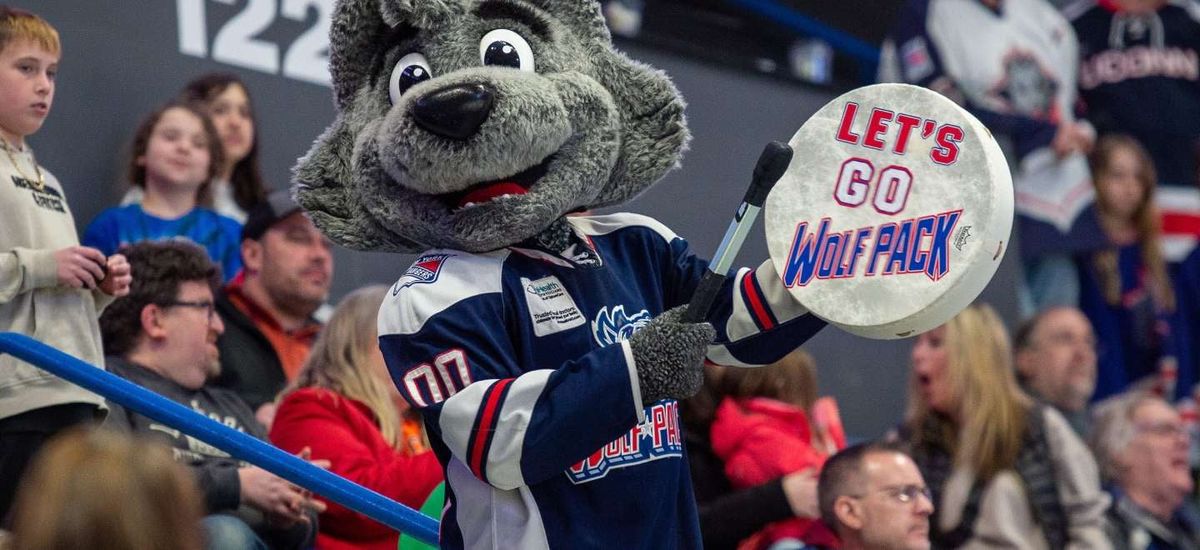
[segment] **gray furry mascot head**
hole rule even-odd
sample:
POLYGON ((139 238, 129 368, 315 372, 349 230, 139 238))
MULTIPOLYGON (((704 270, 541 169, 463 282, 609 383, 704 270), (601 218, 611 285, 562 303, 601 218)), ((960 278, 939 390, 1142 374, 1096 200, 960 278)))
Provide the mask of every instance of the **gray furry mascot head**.
POLYGON ((537 235, 568 212, 624 202, 650 186, 676 165, 689 136, 683 117, 684 102, 665 75, 614 51, 597 2, 586 0, 342 0, 336 8, 331 29, 331 70, 339 116, 296 167, 297 198, 323 232, 340 244, 356 249, 416 252, 432 247, 482 252, 506 247, 537 235))

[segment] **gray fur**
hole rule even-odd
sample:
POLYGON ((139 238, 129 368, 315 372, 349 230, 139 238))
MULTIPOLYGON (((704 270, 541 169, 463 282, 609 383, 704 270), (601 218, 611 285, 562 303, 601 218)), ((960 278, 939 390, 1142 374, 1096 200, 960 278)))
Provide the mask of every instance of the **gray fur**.
POLYGON ((643 406, 648 405, 665 398, 681 400, 696 395, 703 383, 703 361, 708 347, 715 337, 715 330, 710 323, 685 323, 680 320, 687 306, 679 306, 660 315, 630 337, 629 341, 638 375, 643 406))
POLYGON ((296 195, 322 231, 340 244, 357 249, 415 252, 438 246, 478 253, 511 245, 534 236, 571 210, 619 204, 639 194, 677 165, 689 136, 683 115, 684 102, 666 76, 615 51, 595 0, 512 0, 530 7, 550 33, 546 40, 509 23, 476 17, 479 0, 340 0, 336 6, 331 29, 331 68, 339 116, 295 167, 296 195), (479 132, 462 142, 431 134, 413 121, 411 107, 422 94, 459 84, 484 84, 495 90, 495 104, 479 132), (461 191, 479 183, 503 179, 550 159, 548 171, 525 193, 462 209, 446 205, 437 195, 461 191), (520 31, 534 51, 536 72, 482 66, 479 57, 480 38, 495 27, 520 31), (389 75, 400 56, 417 50, 427 58, 434 78, 411 87, 393 107, 388 97, 389 75), (401 24, 417 29, 416 38, 385 52, 392 27, 401 24))

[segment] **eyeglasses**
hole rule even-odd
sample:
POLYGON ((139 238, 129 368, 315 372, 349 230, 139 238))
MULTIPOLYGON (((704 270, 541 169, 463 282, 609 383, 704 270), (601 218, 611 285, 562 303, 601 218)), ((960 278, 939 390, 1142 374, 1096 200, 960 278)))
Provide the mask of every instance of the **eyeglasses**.
POLYGON ((208 320, 211 321, 215 316, 215 304, 211 301, 187 301, 175 300, 157 304, 163 307, 187 307, 201 309, 205 311, 208 320))
POLYGON ((1134 425, 1139 432, 1149 433, 1154 435, 1176 437, 1188 437, 1187 429, 1181 424, 1173 422, 1159 422, 1157 423, 1142 424, 1134 425))
MULTIPOLYGON (((886 494, 897 502, 904 504, 910 504, 918 502, 918 496, 924 496, 931 504, 933 501, 932 491, 927 486, 919 485, 905 485, 898 487, 889 487, 877 490, 886 494)), ((854 498, 862 498, 867 495, 848 495, 854 498)))

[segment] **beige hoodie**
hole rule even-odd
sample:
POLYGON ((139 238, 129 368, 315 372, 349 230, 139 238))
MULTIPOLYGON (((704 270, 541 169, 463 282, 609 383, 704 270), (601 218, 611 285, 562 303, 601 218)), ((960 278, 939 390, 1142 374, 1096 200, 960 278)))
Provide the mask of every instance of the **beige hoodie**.
MULTIPOLYGON (((20 167, 17 171, 8 155, 0 154, 0 330, 25 334, 103 369, 103 355, 98 320, 99 311, 112 299, 98 291, 78 290, 58 285, 54 251, 79 244, 76 227, 60 183, 42 167, 46 186, 38 190, 32 155, 27 147, 25 152, 11 154, 20 167)), ((0 419, 38 408, 69 403, 92 403, 104 408, 104 401, 101 397, 3 353, 0 357, 0 419)))

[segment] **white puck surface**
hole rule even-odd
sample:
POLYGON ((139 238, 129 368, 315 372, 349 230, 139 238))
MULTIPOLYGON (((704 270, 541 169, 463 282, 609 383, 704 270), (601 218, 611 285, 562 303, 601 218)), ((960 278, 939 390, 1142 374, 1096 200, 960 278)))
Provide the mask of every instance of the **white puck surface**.
POLYGON ((849 332, 866 337, 885 339, 908 337, 939 326, 972 302, 989 282, 1008 247, 1013 220, 1013 187, 1007 162, 990 132, 973 116, 937 92, 905 84, 881 84, 855 89, 833 100, 811 117, 792 138, 793 160, 768 197, 764 208, 767 243, 774 266, 794 297, 817 316, 849 332))

